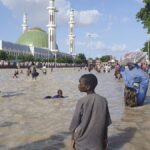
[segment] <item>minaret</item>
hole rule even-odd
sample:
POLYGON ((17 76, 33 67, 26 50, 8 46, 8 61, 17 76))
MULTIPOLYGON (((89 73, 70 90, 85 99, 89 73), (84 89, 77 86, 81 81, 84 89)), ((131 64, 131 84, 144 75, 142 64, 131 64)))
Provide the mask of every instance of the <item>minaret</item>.
POLYGON ((56 25, 55 16, 55 12, 57 12, 55 5, 55 0, 49 0, 49 7, 47 8, 49 13, 49 24, 47 25, 48 29, 48 46, 49 50, 54 52, 59 50, 56 49, 56 25))
POLYGON ((27 31, 28 29, 27 21, 28 21, 27 17, 27 13, 24 12, 23 18, 22 31, 23 33, 27 31))
POLYGON ((69 40, 69 50, 70 54, 75 55, 75 38, 74 31, 75 21, 74 16, 74 12, 73 8, 70 12, 70 18, 69 23, 70 27, 69 40))

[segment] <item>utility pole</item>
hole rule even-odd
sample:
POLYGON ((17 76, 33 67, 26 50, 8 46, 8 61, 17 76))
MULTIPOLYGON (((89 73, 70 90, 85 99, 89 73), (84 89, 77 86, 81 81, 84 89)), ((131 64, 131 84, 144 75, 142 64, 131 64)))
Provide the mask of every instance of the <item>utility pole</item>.
POLYGON ((150 50, 149 45, 150 47, 149 39, 148 42, 148 61, 150 61, 150 50))
POLYGON ((49 67, 49 48, 48 50, 48 69, 49 67))
POLYGON ((56 62, 57 64, 57 53, 56 52, 54 53, 55 57, 55 69, 57 67, 56 62))

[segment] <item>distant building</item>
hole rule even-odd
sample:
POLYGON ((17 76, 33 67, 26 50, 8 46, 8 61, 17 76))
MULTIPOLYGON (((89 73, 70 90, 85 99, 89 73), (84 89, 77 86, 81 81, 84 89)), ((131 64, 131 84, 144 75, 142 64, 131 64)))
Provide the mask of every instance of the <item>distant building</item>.
POLYGON ((32 28, 28 28, 28 20, 27 15, 25 12, 23 16, 22 31, 22 35, 18 38, 17 43, 8 42, 6 41, 0 40, 0 50, 2 50, 14 56, 25 55, 32 55, 37 58, 43 58, 45 59, 50 58, 58 57, 73 57, 71 56, 73 55, 61 52, 60 53, 56 40, 56 29, 55 14, 57 11, 55 7, 55 0, 49 0, 49 5, 48 9, 49 17, 48 29, 48 33, 40 28, 38 27, 32 28))

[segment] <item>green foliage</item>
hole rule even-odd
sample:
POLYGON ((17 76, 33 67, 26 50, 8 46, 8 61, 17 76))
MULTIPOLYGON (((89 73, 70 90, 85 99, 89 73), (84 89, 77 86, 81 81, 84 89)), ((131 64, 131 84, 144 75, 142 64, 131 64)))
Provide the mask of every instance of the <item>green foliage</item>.
POLYGON ((54 58, 49 58, 48 62, 54 62, 54 58))
POLYGON ((24 57, 24 61, 34 61, 35 59, 33 55, 25 55, 24 57))
MULTIPOLYGON (((147 41, 144 43, 144 46, 141 50, 141 51, 146 52, 148 53, 148 47, 149 45, 149 55, 147 56, 150 56, 150 41, 147 41), (149 44, 147 43, 149 42, 149 44)), ((150 61, 150 58, 149 59, 150 61)))
POLYGON ((87 64, 87 62, 86 58, 84 54, 81 53, 77 55, 74 61, 75 63, 80 64, 87 64))
POLYGON ((42 58, 39 57, 37 58, 34 57, 34 61, 37 62, 42 62, 43 61, 42 58))
POLYGON ((106 56, 103 56, 99 59, 103 62, 108 62, 111 58, 111 56, 109 55, 104 55, 106 56))
POLYGON ((60 57, 62 58, 57 58, 57 62, 60 63, 73 63, 73 59, 69 57, 60 57))
POLYGON ((7 60, 8 58, 8 54, 4 51, 0 51, 0 60, 7 60))
MULTIPOLYGON (((143 0, 144 5, 145 4, 143 8, 139 9, 141 10, 136 14, 137 21, 141 21, 141 22, 144 26, 145 29, 147 29, 147 33, 150 34, 150 0, 143 0)), ((148 52, 148 42, 146 42, 145 41, 144 46, 141 50, 144 52, 148 52)), ((150 45, 149 46, 150 48, 150 45)))
POLYGON ((26 57, 28 56, 24 55, 20 54, 22 55, 20 55, 16 58, 20 60, 23 62, 27 61, 26 60, 26 57))
POLYGON ((141 51, 146 52, 148 52, 148 44, 147 40, 144 44, 144 46, 141 50, 141 51))
POLYGON ((150 33, 150 0, 143 0, 144 4, 145 3, 144 7, 140 9, 140 10, 136 15, 137 21, 141 21, 141 23, 145 26, 143 27, 147 29, 147 33, 150 33))
POLYGON ((15 56, 10 54, 8 54, 8 59, 9 61, 14 60, 15 60, 15 56))
POLYGON ((76 58, 74 62, 77 64, 82 64, 82 60, 78 58, 76 58))

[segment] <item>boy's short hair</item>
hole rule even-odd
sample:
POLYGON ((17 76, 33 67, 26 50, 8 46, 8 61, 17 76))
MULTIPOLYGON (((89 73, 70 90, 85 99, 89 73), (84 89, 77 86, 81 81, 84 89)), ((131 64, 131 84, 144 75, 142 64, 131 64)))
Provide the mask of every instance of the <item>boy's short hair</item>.
POLYGON ((86 85, 90 86, 90 90, 94 90, 98 83, 97 77, 93 74, 85 74, 81 76, 80 80, 81 78, 84 79, 85 85, 86 85))
POLYGON ((62 93, 63 93, 61 89, 60 88, 57 92, 57 94, 62 93))

